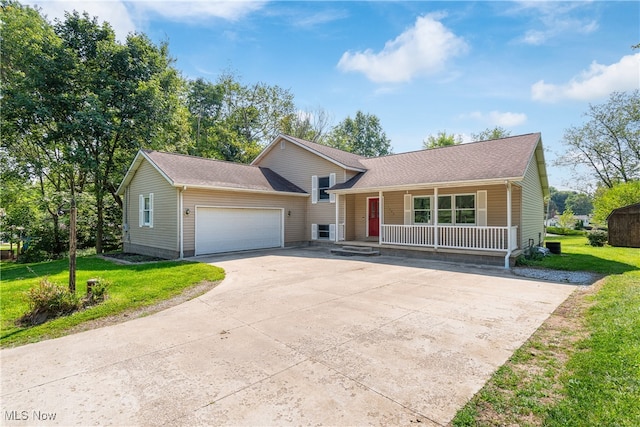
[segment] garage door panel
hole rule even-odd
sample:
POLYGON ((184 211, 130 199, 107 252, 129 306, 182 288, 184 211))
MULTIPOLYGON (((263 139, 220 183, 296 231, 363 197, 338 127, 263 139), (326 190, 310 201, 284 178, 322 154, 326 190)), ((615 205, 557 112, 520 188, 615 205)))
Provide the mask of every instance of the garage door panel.
POLYGON ((214 253, 278 247, 282 246, 282 209, 229 208, 196 208, 196 255, 214 253))

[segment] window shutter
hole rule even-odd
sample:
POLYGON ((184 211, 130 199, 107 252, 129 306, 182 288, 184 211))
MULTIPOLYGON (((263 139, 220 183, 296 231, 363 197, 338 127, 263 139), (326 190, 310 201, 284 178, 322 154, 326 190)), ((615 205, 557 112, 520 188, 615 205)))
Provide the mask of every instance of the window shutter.
POLYGON ((312 179, 312 203, 315 204, 318 202, 318 176, 313 174, 312 179))
MULTIPOLYGON (((332 187, 336 184, 336 175, 335 173, 331 173, 329 176, 329 186, 332 187)), ((330 203, 335 203, 335 199, 336 195, 332 193, 331 195, 330 193, 330 203)))
POLYGON ((412 195, 410 194, 405 194, 404 197, 404 224, 406 225, 410 225, 413 223, 412 218, 412 195))
POLYGON ((329 224, 329 238, 331 241, 335 241, 336 239, 336 225, 334 224, 329 224))
POLYGON ((154 208, 154 195, 155 194, 151 193, 149 195, 149 227, 152 228, 153 228, 154 208))
POLYGON ((140 194, 139 197, 139 227, 143 227, 144 223, 144 195, 140 194))
POLYGON ((476 208, 477 218, 476 222, 478 226, 487 226, 487 190, 481 190, 477 192, 476 208))
POLYGON ((317 240, 318 238, 318 225, 316 224, 312 224, 311 229, 311 239, 313 240, 317 240))

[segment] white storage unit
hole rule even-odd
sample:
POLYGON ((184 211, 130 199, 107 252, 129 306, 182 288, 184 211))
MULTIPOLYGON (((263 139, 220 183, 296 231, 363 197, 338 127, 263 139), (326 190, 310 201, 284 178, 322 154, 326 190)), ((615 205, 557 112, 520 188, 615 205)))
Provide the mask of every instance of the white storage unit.
POLYGON ((283 227, 283 209, 277 208, 237 208, 215 207, 196 207, 195 230, 195 255, 268 248, 282 247, 284 238, 283 227))

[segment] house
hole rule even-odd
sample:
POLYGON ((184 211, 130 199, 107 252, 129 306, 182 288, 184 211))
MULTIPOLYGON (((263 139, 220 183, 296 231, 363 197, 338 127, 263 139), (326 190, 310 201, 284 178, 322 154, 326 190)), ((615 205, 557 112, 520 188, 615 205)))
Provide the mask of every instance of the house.
POLYGON ((124 251, 172 258, 242 250, 322 243, 372 246, 387 252, 438 259, 465 260, 509 266, 524 247, 542 242, 544 230, 544 198, 549 191, 540 133, 531 134, 373 158, 368 158, 282 134, 268 145, 250 165, 144 150, 137 154, 118 190, 123 197, 123 235, 124 251))
POLYGON ((615 209, 611 212, 607 218, 608 230, 608 242, 611 246, 640 248, 640 203, 638 203, 615 209))

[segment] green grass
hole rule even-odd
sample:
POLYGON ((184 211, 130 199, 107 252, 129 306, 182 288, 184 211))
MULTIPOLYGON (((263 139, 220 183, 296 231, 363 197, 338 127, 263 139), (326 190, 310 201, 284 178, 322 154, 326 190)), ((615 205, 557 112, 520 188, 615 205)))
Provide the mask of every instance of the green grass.
POLYGON ((530 263, 535 266, 570 270, 586 270, 608 275, 598 287, 577 289, 553 315, 554 321, 545 323, 492 377, 467 405, 459 411, 451 423, 455 426, 495 426, 510 425, 529 426, 640 426, 640 323, 640 250, 632 248, 592 247, 586 243, 586 238, 571 236, 555 237, 551 240, 562 242, 562 256, 554 256, 530 263))
POLYGON ((606 275, 619 274, 640 268, 640 249, 634 248, 622 248, 609 246, 597 247, 591 246, 585 236, 548 236, 546 241, 561 242, 561 255, 550 255, 536 261, 524 261, 525 265, 554 269, 577 271, 590 271, 606 275))
POLYGON ((148 306, 178 295, 188 288, 204 280, 217 281, 225 277, 222 269, 201 263, 171 261, 143 264, 120 265, 94 256, 77 258, 77 293, 82 296, 86 291, 86 281, 91 278, 101 278, 112 283, 108 291, 108 298, 105 302, 74 314, 49 321, 41 325, 30 327, 17 326, 16 322, 29 308, 24 294, 44 277, 65 286, 68 282, 68 261, 64 260, 30 264, 1 263, 0 307, 0 347, 15 346, 61 336, 68 334, 70 329, 84 322, 118 314, 129 310, 148 306))

